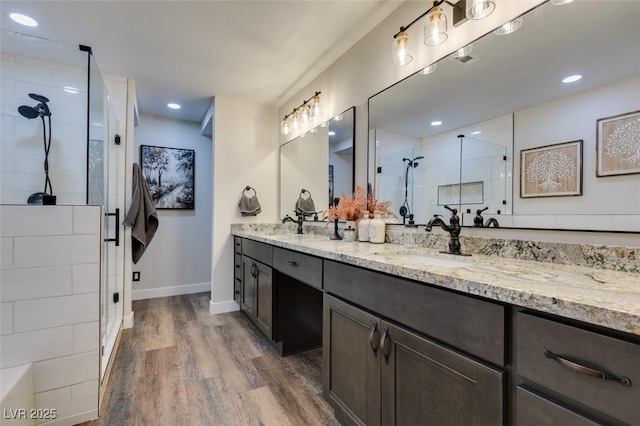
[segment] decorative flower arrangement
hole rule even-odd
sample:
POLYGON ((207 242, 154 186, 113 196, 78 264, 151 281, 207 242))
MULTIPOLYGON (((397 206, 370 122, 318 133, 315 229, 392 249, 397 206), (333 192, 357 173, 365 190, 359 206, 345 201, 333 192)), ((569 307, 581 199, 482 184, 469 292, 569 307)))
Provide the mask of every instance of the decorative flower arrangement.
POLYGON ((373 217, 374 213, 385 213, 391 204, 391 201, 378 202, 371 193, 367 198, 365 189, 361 186, 357 186, 351 198, 345 197, 343 193, 337 206, 332 207, 323 213, 323 216, 327 218, 330 222, 336 219, 340 219, 348 221, 356 221, 362 218, 364 212, 368 212, 369 217, 373 217))
POLYGON ((374 218, 375 213, 383 214, 387 213, 389 208, 391 204, 391 201, 378 202, 374 196, 373 191, 368 195, 367 207, 370 219, 374 218))

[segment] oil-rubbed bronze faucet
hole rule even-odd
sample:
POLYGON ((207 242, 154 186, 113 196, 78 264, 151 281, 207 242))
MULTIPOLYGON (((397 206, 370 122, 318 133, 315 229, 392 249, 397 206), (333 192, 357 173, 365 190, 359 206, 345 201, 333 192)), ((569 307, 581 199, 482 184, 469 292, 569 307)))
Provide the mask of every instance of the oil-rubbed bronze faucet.
POLYGON ((292 222, 297 223, 298 227, 297 228, 297 234, 303 234, 303 224, 305 217, 303 214, 298 214, 297 212, 296 217, 297 215, 297 220, 295 220, 287 214, 282 220, 283 225, 284 224, 288 221, 292 222))
POLYGON ((455 254, 456 255, 470 256, 470 254, 464 254, 460 252, 461 246, 459 240, 460 230, 461 232, 460 220, 457 214, 458 210, 445 205, 444 207, 452 213, 449 221, 449 225, 445 224, 443 220, 437 214, 432 217, 426 225, 426 231, 431 232, 433 225, 439 226, 444 230, 448 232, 450 236, 450 240, 448 244, 449 248, 449 251, 442 251, 441 253, 455 254))
POLYGON ((476 211, 476 215, 474 218, 474 227, 489 227, 492 225, 495 227, 499 227, 499 224, 496 218, 489 218, 485 223, 481 213, 485 211, 490 207, 486 207, 483 209, 479 209, 476 211))

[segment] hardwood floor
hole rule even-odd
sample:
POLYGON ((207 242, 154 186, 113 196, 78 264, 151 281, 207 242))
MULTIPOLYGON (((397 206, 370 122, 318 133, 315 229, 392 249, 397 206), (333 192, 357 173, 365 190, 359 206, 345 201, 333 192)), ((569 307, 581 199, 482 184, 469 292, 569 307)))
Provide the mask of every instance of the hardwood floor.
POLYGON ((171 426, 194 425, 338 425, 331 408, 321 395, 322 387, 321 373, 322 355, 321 349, 284 357, 278 356, 265 338, 241 312, 213 315, 208 313, 209 293, 196 294, 136 301, 133 305, 136 323, 132 329, 124 330, 107 388, 100 419, 83 424, 87 426, 110 425, 166 425, 171 426))

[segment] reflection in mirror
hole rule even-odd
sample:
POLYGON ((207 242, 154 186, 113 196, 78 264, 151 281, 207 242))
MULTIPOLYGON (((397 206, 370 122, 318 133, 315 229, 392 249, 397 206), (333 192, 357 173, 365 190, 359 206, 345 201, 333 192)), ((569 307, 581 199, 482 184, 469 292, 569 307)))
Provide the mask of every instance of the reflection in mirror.
POLYGON ((464 225, 472 225, 476 209, 487 207, 485 218, 499 215, 500 226, 640 231, 640 197, 627 195, 638 194, 640 174, 596 177, 597 137, 596 124, 598 120, 640 110, 640 1, 576 1, 562 6, 545 3, 525 15, 520 29, 508 35, 489 34, 474 42, 472 52, 463 58, 444 57, 431 74, 417 73, 369 99, 369 181, 376 186, 378 198, 393 199, 395 207, 402 205, 405 197, 418 223, 424 223, 434 214, 447 214, 441 205, 444 197, 465 212, 464 225), (519 151, 577 140, 583 140, 583 192, 581 196, 529 198, 520 198, 519 151), (418 166, 405 173, 403 158, 412 159, 424 155, 418 166), (584 77, 572 83, 562 83, 563 78, 579 73, 584 77), (611 22, 606 31, 600 31, 603 22, 611 22))
MULTIPOLYGON (((349 194, 353 193, 354 171, 354 107, 336 116, 301 136, 281 146, 280 151, 280 217, 288 216, 294 216, 297 203, 303 189, 310 193, 316 211, 321 212, 329 208, 331 200, 343 194, 349 194)), ((309 194, 305 193, 302 198, 307 199, 309 194)), ((313 215, 306 220, 314 220, 313 215)))

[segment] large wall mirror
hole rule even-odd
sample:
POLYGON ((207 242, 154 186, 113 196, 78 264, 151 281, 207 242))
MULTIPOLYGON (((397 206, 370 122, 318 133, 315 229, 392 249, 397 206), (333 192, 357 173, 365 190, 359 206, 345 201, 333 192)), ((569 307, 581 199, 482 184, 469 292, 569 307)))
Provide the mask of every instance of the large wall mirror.
MULTIPOLYGON (((465 214, 464 225, 472 225, 476 210, 485 208, 484 217, 495 217, 505 227, 623 231, 640 232, 640 113, 640 82, 640 1, 576 1, 561 6, 545 3, 522 16, 521 28, 511 34, 501 35, 492 32, 472 43, 472 50, 461 58, 445 57, 431 67, 413 75, 369 99, 369 182, 373 184, 379 200, 393 200, 392 208, 402 224, 401 206, 414 215, 417 223, 426 223, 433 214, 448 214, 443 205, 455 206, 465 214), (524 154, 536 149, 555 152, 565 145, 582 147, 572 153, 570 165, 558 168, 557 175, 569 174, 574 187, 570 192, 522 193, 521 185, 532 172, 524 154), (597 177, 597 162, 606 145, 604 124, 610 117, 620 133, 629 128, 626 140, 617 144, 622 166, 614 173, 597 177), (563 78, 582 74, 581 80, 563 84, 563 78), (521 156, 527 166, 521 173, 521 156), (573 174, 563 172, 573 166, 573 174)), ((547 164, 543 171, 547 175, 555 173, 547 164)))
MULTIPOLYGON (((328 209, 331 200, 344 194, 349 195, 354 191, 354 108, 352 107, 302 135, 285 144, 280 147, 280 217, 287 215, 295 217, 295 207, 303 189, 308 192, 303 195, 305 199, 311 195, 316 211, 321 212, 328 209)), ((306 219, 313 220, 313 214, 306 219)))

